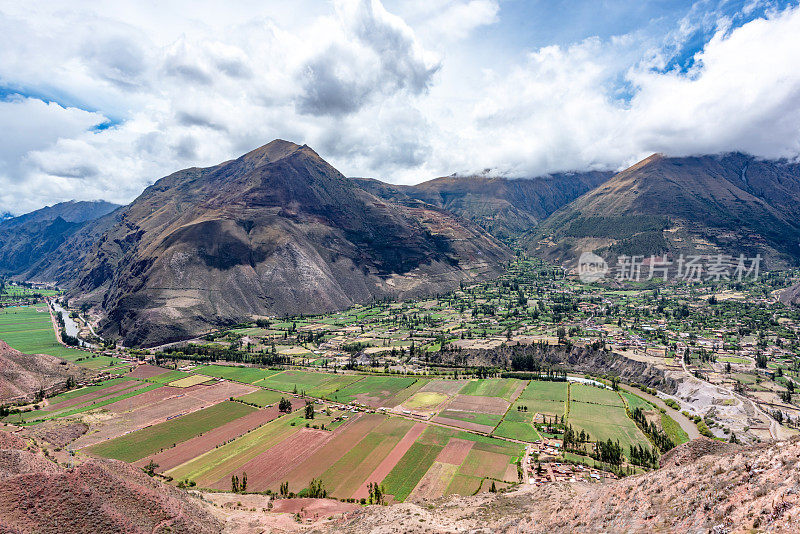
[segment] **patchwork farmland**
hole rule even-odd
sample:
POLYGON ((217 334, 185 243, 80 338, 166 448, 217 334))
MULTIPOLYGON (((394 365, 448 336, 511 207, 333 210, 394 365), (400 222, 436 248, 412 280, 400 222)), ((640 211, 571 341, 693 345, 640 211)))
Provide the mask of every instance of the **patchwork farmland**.
POLYGON ((25 426, 57 422, 86 424, 88 431, 69 445, 80 454, 116 458, 157 473, 174 482, 214 490, 230 490, 232 477, 247 478, 248 491, 278 492, 285 483, 291 492, 302 496, 313 480, 321 481, 330 496, 341 499, 366 499, 370 483, 381 484, 389 501, 428 499, 454 493, 467 495, 520 482, 526 447, 549 442, 552 423, 567 423, 599 440, 615 439, 626 449, 632 445, 649 446, 647 438, 627 415, 625 404, 640 407, 648 403, 630 393, 621 394, 601 387, 565 382, 530 381, 513 378, 451 379, 409 376, 266 369, 227 365, 200 365, 174 370, 142 364, 124 376, 52 397, 43 409, 16 415, 16 423, 25 426))

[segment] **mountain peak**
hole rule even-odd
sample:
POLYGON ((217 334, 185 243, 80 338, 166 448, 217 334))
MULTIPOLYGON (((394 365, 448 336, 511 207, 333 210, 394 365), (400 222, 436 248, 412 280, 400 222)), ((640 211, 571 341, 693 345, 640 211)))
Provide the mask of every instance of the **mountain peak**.
POLYGON ((306 145, 301 145, 288 141, 280 139, 276 139, 268 143, 245 154, 240 159, 249 163, 254 166, 259 166, 274 162, 289 156, 307 147, 306 145))

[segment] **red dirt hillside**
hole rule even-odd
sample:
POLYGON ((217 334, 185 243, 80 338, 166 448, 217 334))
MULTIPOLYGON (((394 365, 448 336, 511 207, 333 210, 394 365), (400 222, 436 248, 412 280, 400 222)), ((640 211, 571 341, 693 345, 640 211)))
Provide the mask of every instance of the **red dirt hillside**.
POLYGON ((221 532, 221 526, 208 512, 190 501, 186 493, 150 478, 140 470, 118 461, 108 460, 91 460, 71 469, 61 467, 44 456, 33 446, 26 450, 26 443, 15 436, 0 431, 0 533, 89 533, 112 532, 136 533, 187 532, 200 534, 221 532))
POLYGON ((42 389, 46 391, 52 387, 64 384, 70 375, 80 381, 86 371, 74 365, 49 355, 26 355, 12 348, 4 342, 0 340, 0 403, 6 402, 15 398, 32 395, 42 389))
POLYGON ((746 447, 721 444, 701 438, 682 445, 665 459, 666 466, 656 471, 605 484, 577 483, 560 483, 537 487, 526 487, 499 494, 485 493, 470 497, 449 497, 419 504, 405 503, 389 507, 371 506, 317 531, 356 534, 397 532, 397 526, 403 532, 454 533, 458 532, 515 533, 632 532, 639 533, 666 532, 711 532, 721 534, 744 532, 800 532, 800 438, 795 437, 786 441, 746 447))

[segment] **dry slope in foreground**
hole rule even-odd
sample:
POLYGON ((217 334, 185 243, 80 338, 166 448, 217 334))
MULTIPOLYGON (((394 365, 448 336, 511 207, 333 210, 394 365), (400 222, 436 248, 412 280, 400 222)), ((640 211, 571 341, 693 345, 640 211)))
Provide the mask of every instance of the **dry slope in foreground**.
POLYGON ((203 509, 190 501, 186 493, 151 479, 140 470, 119 461, 103 460, 90 460, 72 469, 66 469, 49 460, 37 449, 13 434, 0 431, 0 533, 99 533, 114 532, 135 533, 188 532, 200 534, 222 532, 218 522, 203 509))
POLYGON ((683 445, 664 459, 665 466, 656 472, 628 478, 606 485, 578 484, 556 484, 539 488, 528 487, 498 495, 484 494, 473 497, 448 498, 425 505, 404 504, 387 508, 371 507, 347 522, 338 525, 330 531, 350 533, 431 532, 528 532, 532 533, 575 532, 747 532, 751 531, 796 532, 800 529, 800 506, 797 501, 800 488, 800 439, 746 448, 722 444, 702 438, 683 445))

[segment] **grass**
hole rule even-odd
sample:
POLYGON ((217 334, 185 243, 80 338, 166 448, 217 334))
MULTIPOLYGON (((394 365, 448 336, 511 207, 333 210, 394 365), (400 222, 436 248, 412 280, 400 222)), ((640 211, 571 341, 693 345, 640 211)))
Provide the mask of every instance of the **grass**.
POLYGON ((532 442, 541 439, 541 437, 532 425, 526 422, 519 422, 504 420, 498 426, 493 433, 495 435, 523 441, 532 442))
POLYGON ((578 432, 582 429, 588 432, 592 440, 613 441, 619 441, 626 455, 629 453, 629 446, 638 444, 652 449, 650 442, 641 432, 632 420, 628 417, 624 408, 613 406, 580 402, 572 402, 570 406, 569 422, 578 432))
POLYGON ((281 391, 292 392, 296 389, 299 392, 305 391, 307 395, 315 397, 335 397, 335 393, 342 388, 364 377, 361 376, 326 373, 318 373, 302 371, 284 371, 259 381, 255 385, 281 391))
POLYGON ((223 476, 254 458, 266 450, 279 443, 301 429, 301 425, 291 426, 293 417, 280 417, 236 439, 170 470, 164 474, 172 476, 177 480, 195 480, 199 485, 206 484, 212 484, 223 476))
POLYGON ((598 404, 610 406, 624 406, 623 402, 619 395, 615 391, 607 389, 576 383, 572 383, 569 388, 571 401, 577 402, 598 404))
POLYGON ((98 400, 87 406, 80 407, 50 414, 41 414, 45 417, 37 418, 33 418, 30 422, 39 422, 74 415, 99 408, 113 403, 122 400, 159 388, 161 384, 152 384, 120 395, 98 400))
POLYGON ((382 403, 393 397, 401 391, 409 387, 418 380, 413 377, 379 376, 364 376, 363 378, 342 388, 338 392, 333 393, 333 397, 339 402, 347 403, 362 400, 366 398, 374 402, 382 403))
POLYGON ((662 428, 676 446, 689 441, 688 435, 680 426, 677 422, 668 415, 662 412, 661 417, 661 422, 662 428))
POLYGON ((94 446, 88 449, 91 453, 99 456, 133 462, 170 447, 255 411, 252 407, 237 402, 225 401, 210 407, 161 423, 94 446))
POLYGON ((263 407, 279 402, 281 398, 286 396, 286 394, 274 391, 262 389, 236 398, 241 401, 254 404, 258 406, 263 407))
POLYGON ((165 385, 177 380, 192 376, 188 373, 176 370, 172 370, 146 379, 143 379, 149 382, 153 382, 165 385))
POLYGON ((62 345, 56 339, 50 315, 46 305, 14 307, 0 310, 0 338, 13 348, 27 354, 48 354, 69 361, 83 364, 80 360, 90 357, 91 353, 62 345))
POLYGON ((124 381, 124 378, 118 378, 101 382, 103 383, 71 390, 52 397, 48 398, 48 405, 56 405, 62 402, 68 401, 80 396, 101 390, 124 381))
POLYGON ((636 408, 640 408, 645 411, 654 409, 654 406, 652 404, 638 396, 628 392, 622 391, 621 393, 628 405, 631 411, 635 410, 636 408))
POLYGON ((502 420, 502 415, 489 414, 481 413, 449 410, 445 410, 440 413, 440 417, 464 421, 491 427, 495 427, 502 420))
POLYGON ((477 379, 469 381, 459 393, 465 395, 477 396, 500 397, 510 401, 513 394, 519 384, 519 380, 513 379, 494 378, 490 379, 477 379))
POLYGON ((401 501, 405 500, 430 467, 443 447, 441 446, 426 444, 417 440, 395 466, 383 481, 386 493, 394 496, 394 500, 401 501))
POLYGON ((250 367, 215 365, 207 365, 209 366, 197 367, 194 371, 200 374, 226 379, 239 382, 251 384, 276 374, 280 371, 250 367))

